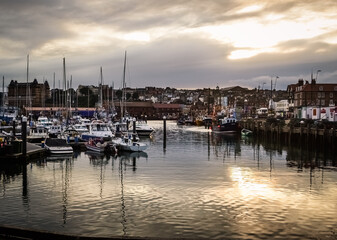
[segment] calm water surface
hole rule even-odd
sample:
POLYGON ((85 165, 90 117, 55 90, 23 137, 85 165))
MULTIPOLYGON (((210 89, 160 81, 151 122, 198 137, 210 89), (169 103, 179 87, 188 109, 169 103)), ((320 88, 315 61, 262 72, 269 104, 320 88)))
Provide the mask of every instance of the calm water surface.
POLYGON ((268 239, 272 238, 289 239, 313 238, 318 239, 337 239, 337 179, 336 156, 331 156, 327 153, 308 152, 301 149, 287 149, 269 142, 256 142, 256 140, 211 133, 202 127, 179 127, 173 122, 167 122, 167 147, 163 150, 162 128, 163 122, 154 121, 149 123, 157 129, 153 139, 141 139, 149 144, 146 153, 121 155, 115 157, 79 152, 72 157, 55 159, 49 158, 30 163, 25 167, 19 165, 9 166, 0 166, 0 225, 6 225, 71 234, 100 237, 118 236, 206 238, 223 239, 268 239))

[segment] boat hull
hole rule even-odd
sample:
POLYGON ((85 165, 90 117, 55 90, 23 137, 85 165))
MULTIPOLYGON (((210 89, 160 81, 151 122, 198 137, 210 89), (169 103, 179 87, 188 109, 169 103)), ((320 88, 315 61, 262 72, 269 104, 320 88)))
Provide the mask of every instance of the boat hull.
POLYGON ((136 130, 136 131, 139 137, 140 136, 150 136, 152 134, 153 130, 136 130))
POLYGON ((239 127, 237 123, 230 123, 230 124, 214 125, 212 127, 212 131, 215 132, 233 133, 235 133, 239 131, 239 127))
POLYGON ((81 136, 81 140, 85 141, 89 141, 91 139, 103 139, 103 141, 110 141, 112 137, 110 136, 104 136, 92 134, 82 134, 81 136))
POLYGON ((113 142, 120 151, 137 152, 141 152, 146 150, 148 146, 146 145, 148 144, 138 142, 134 142, 131 140, 126 140, 126 141, 122 139, 117 139, 113 140, 113 142))
POLYGON ((105 147, 100 147, 93 145, 91 145, 87 143, 85 145, 87 149, 87 150, 101 153, 105 152, 105 147))
POLYGON ((73 152, 73 151, 72 147, 65 148, 63 147, 64 148, 60 147, 51 147, 45 146, 45 147, 49 153, 54 154, 72 154, 73 152))
POLYGON ((73 152, 73 148, 67 144, 65 140, 59 139, 52 139, 50 138, 45 140, 44 147, 49 153, 54 154, 72 154, 73 152))

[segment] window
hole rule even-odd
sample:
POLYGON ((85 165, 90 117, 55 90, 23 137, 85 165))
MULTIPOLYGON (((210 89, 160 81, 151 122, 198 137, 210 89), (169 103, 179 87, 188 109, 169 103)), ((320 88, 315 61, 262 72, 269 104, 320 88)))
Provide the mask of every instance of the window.
POLYGON ((323 91, 323 86, 319 86, 319 91, 323 91))
POLYGON ((333 92, 330 92, 330 98, 333 98, 333 94, 334 96, 333 92))

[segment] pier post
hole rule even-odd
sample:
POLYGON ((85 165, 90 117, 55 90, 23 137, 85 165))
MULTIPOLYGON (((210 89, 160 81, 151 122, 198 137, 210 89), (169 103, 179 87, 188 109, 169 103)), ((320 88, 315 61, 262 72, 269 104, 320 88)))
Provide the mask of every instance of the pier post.
POLYGON ((164 116, 163 119, 163 148, 166 149, 166 116, 164 116))
POLYGON ((22 140, 23 144, 22 149, 22 153, 23 157, 26 157, 27 153, 27 117, 22 117, 21 123, 22 125, 22 140))
POLYGON ((291 125, 289 129, 288 141, 288 145, 291 146, 292 142, 292 140, 291 142, 292 138, 293 126, 291 125))
POLYGON ((13 122, 12 128, 13 126, 12 130, 13 128, 12 137, 12 141, 16 140, 15 139, 16 125, 16 121, 14 118, 13 120, 12 124, 13 122))
POLYGON ((133 141, 136 141, 136 118, 133 118, 133 141))
POLYGON ((309 148, 311 134, 311 127, 309 123, 307 125, 307 131, 306 142, 306 146, 308 150, 309 148))

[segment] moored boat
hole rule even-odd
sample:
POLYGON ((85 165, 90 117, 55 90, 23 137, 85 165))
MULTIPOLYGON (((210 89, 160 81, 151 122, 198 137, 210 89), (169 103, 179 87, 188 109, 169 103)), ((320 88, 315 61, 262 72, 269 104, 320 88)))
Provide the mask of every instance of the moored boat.
POLYGON ((136 131, 139 136, 150 136, 154 131, 155 130, 144 121, 137 121, 136 124, 136 131))
POLYGON ((104 141, 110 141, 113 136, 113 134, 108 125, 102 121, 98 120, 94 120, 90 125, 89 127, 89 131, 84 133, 82 133, 81 138, 86 141, 87 141, 91 138, 92 139, 99 138, 103 138, 104 141))
POLYGON ((97 152, 102 153, 110 151, 113 152, 117 152, 115 145, 110 142, 105 142, 101 139, 89 139, 89 141, 85 143, 87 150, 97 152))
POLYGON ((29 135, 27 137, 27 141, 33 143, 40 143, 44 140, 49 137, 48 130, 48 129, 42 126, 37 126, 35 127, 31 127, 30 130, 29 135))
POLYGON ((69 154, 73 153, 73 148, 69 145, 67 143, 65 139, 55 138, 46 138, 44 143, 44 147, 49 153, 54 154, 69 154))
POLYGON ((124 136, 113 139, 112 142, 116 145, 117 149, 118 149, 122 151, 139 152, 146 150, 148 146, 146 144, 133 139, 131 136, 124 136))
POLYGON ((226 117, 218 119, 217 124, 214 124, 212 127, 212 131, 215 132, 233 133, 238 132, 239 130, 239 126, 236 118, 230 117, 226 117))

